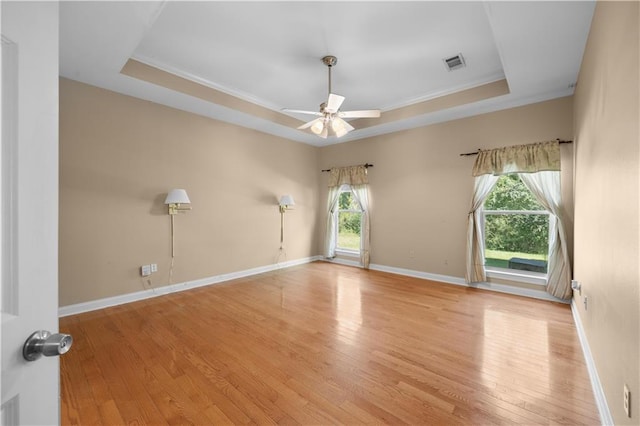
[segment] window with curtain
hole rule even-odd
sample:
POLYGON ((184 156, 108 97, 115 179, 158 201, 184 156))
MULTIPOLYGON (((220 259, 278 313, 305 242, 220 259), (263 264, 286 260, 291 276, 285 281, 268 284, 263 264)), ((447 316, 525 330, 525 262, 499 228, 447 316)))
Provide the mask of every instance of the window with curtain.
POLYGON ((369 192, 368 186, 367 171, 365 166, 349 166, 351 167, 334 168, 330 170, 328 189, 327 212, 327 219, 324 254, 326 258, 334 258, 337 251, 343 250, 359 256, 361 265, 365 268, 369 268, 370 256, 370 222, 369 217, 370 213, 369 192), (360 244, 357 249, 352 249, 356 244, 360 244))
MULTIPOLYGON (((513 233, 512 238, 517 241, 517 234, 525 231, 514 231, 515 227, 498 228, 510 221, 514 222, 527 220, 540 226, 538 233, 541 237, 548 230, 548 253, 544 283, 549 294, 561 299, 571 298, 570 280, 571 276, 566 237, 562 215, 562 204, 560 186, 560 157, 559 142, 553 141, 526 145, 509 147, 479 152, 473 167, 474 191, 467 223, 467 262, 466 281, 470 283, 486 281, 487 267, 496 260, 496 252, 488 251, 486 246, 490 243, 500 247, 500 256, 509 257, 507 262, 540 264, 524 257, 520 258, 511 254, 527 254, 518 251, 536 237, 532 234, 521 240, 521 246, 499 245, 510 237, 507 233, 513 233), (505 191, 502 203, 506 207, 502 211, 495 206, 501 190, 494 195, 494 190, 501 178, 504 185, 520 186, 516 179, 508 176, 515 173, 534 198, 528 199, 524 212, 506 213, 509 209, 509 197, 514 197, 515 191, 505 191), (547 213, 549 220, 546 226, 538 209, 538 203, 547 213), (500 220, 499 216, 512 216, 507 220, 500 220), (527 218, 524 216, 534 216, 538 219, 527 218), (485 210, 488 201, 488 215, 485 210)), ((526 249, 531 252, 537 251, 530 247, 526 249)), ((527 198, 525 193, 521 190, 522 197, 527 198)))

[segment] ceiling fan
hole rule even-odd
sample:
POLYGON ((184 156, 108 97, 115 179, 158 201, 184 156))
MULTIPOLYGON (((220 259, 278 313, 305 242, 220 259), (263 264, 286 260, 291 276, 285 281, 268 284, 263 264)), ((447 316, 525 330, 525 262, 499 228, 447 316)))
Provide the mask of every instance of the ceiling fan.
POLYGON ((320 104, 320 112, 289 109, 283 109, 283 111, 295 113, 309 114, 318 116, 319 117, 306 123, 297 128, 301 130, 309 128, 315 134, 322 138, 326 138, 331 133, 337 137, 341 137, 355 128, 342 118, 375 118, 380 117, 380 110, 339 111, 339 109, 346 97, 335 94, 331 92, 331 68, 336 65, 338 59, 334 56, 326 56, 322 58, 323 63, 328 66, 328 91, 329 93, 327 101, 320 104))

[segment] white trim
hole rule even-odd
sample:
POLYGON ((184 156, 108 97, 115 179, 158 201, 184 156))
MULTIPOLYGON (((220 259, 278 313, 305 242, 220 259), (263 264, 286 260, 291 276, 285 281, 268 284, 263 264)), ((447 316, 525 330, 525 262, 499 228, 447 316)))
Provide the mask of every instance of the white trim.
POLYGON ((386 272, 428 280, 436 281, 449 284, 461 285, 466 286, 466 282, 461 278, 413 270, 377 264, 370 264, 370 269, 379 271, 386 272))
POLYGON ((557 298, 542 290, 524 288, 501 284, 486 282, 468 284, 463 278, 449 276, 399 268, 375 264, 371 264, 370 269, 429 280, 468 287, 475 288, 521 296, 562 303, 568 304, 570 301, 557 298))
POLYGON ((362 266, 359 261, 350 260, 336 257, 337 258, 322 258, 321 260, 332 263, 341 264, 341 265, 357 267, 362 267, 362 266))
MULTIPOLYGON (((248 93, 221 85, 214 82, 191 73, 161 62, 153 58, 138 54, 131 57, 134 60, 151 67, 178 77, 212 89, 242 100, 279 113, 283 113, 280 107, 270 102, 266 101, 248 93)), ((286 114, 293 118, 303 121, 293 115, 286 114)))
POLYGON ((514 272, 517 270, 509 270, 504 268, 492 267, 485 267, 487 276, 489 277, 537 285, 545 287, 547 283, 547 278, 546 274, 531 272, 527 273, 524 271, 514 272))
POLYGON ((18 143, 19 118, 18 109, 19 102, 18 95, 18 44, 1 34, 2 52, 2 96, 3 100, 2 117, 2 144, 0 164, 0 196, 2 200, 2 206, 0 212, 0 232, 2 239, 0 246, 0 255, 2 262, 2 286, 0 299, 2 310, 2 323, 5 324, 5 317, 18 315, 19 307, 18 295, 19 291, 18 271, 19 267, 18 250, 18 143))
POLYGON ((322 256, 313 256, 280 263, 263 266, 236 272, 209 277, 136 292, 60 307, 58 310, 58 316, 62 317, 128 303, 195 288, 219 283, 289 267, 304 264, 323 259, 322 256))
MULTIPOLYGON (((496 215, 545 215, 549 216, 550 212, 543 210, 483 210, 483 214, 496 215)), ((510 174, 519 174, 517 172, 510 174)))
POLYGON ((601 422, 602 425, 615 425, 609 409, 601 382, 600 382, 596 367, 590 349, 587 338, 582 325, 581 319, 576 306, 576 299, 572 299, 571 308, 575 325, 585 360, 593 391, 601 422))
MULTIPOLYGON (((235 279, 259 274, 279 269, 298 265, 320 260, 352 267, 361 267, 360 262, 351 260, 338 258, 328 259, 321 256, 313 256, 277 264, 273 264, 241 271, 199 279, 122 295, 115 296, 87 302, 60 307, 58 311, 59 317, 67 316, 146 299, 185 290, 219 283, 235 279)), ((467 284, 463 278, 456 277, 375 264, 371 264, 369 269, 450 284, 493 291, 555 302, 570 303, 569 301, 556 298, 543 291, 487 282, 467 284)))
MULTIPOLYGON (((243 91, 224 86, 202 77, 159 61, 157 59, 138 54, 135 54, 130 58, 143 64, 218 91, 237 98, 286 115, 299 120, 297 116, 282 111, 280 107, 270 102, 243 91)), ((505 74, 501 71, 487 75, 487 76, 468 83, 455 86, 451 88, 423 96, 402 101, 403 102, 388 105, 381 108, 383 112, 409 107, 413 105, 456 93, 497 82, 506 79, 505 74)))
POLYGON ((411 106, 445 96, 451 95, 463 91, 497 82, 507 78, 502 70, 490 74, 486 76, 467 83, 454 86, 445 90, 441 90, 436 92, 432 92, 426 95, 402 101, 397 103, 386 105, 381 108, 382 112, 390 111, 411 106))
MULTIPOLYGON (((394 267, 377 264, 370 264, 370 269, 385 272, 433 281, 450 284, 493 291, 543 300, 569 304, 570 301, 557 298, 549 294, 543 290, 524 288, 502 284, 486 282, 468 284, 463 278, 456 277, 394 267)), ((360 263, 358 262, 337 258, 329 259, 323 258, 322 260, 333 263, 340 264, 347 266, 361 267, 360 263)))
POLYGON ((360 251, 358 250, 353 250, 341 248, 336 248, 335 252, 338 255, 350 257, 359 258, 360 256, 360 251))

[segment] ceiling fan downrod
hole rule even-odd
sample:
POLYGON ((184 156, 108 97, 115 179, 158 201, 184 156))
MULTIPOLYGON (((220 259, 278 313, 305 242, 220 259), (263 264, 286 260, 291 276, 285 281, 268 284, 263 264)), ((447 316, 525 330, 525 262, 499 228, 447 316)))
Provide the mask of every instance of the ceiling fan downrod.
POLYGON ((322 58, 323 63, 328 66, 328 93, 331 94, 331 86, 332 88, 331 81, 331 68, 337 64, 337 58, 334 56, 329 55, 322 58))

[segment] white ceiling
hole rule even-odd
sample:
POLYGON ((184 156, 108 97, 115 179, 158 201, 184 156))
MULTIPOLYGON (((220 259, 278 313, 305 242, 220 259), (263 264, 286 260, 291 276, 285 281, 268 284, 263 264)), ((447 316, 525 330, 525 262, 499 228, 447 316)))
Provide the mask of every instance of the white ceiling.
MULTIPOLYGON (((401 2, 181 2, 130 2, 60 2, 60 74, 64 77, 309 144, 320 146, 362 138, 573 94, 595 2, 445 2, 423 1, 401 2), (332 71, 332 91, 346 97, 342 110, 379 108, 384 113, 506 78, 509 94, 415 115, 397 114, 401 118, 358 128, 342 138, 321 139, 286 122, 235 108, 232 103, 214 102, 120 73, 130 58, 273 111, 280 115, 283 108, 316 110, 327 97, 327 68, 320 59, 328 54, 337 56, 338 62, 332 71), (467 67, 449 72, 442 59, 460 53, 465 57, 467 67)), ((306 115, 291 115, 303 122, 314 118, 306 115)))

